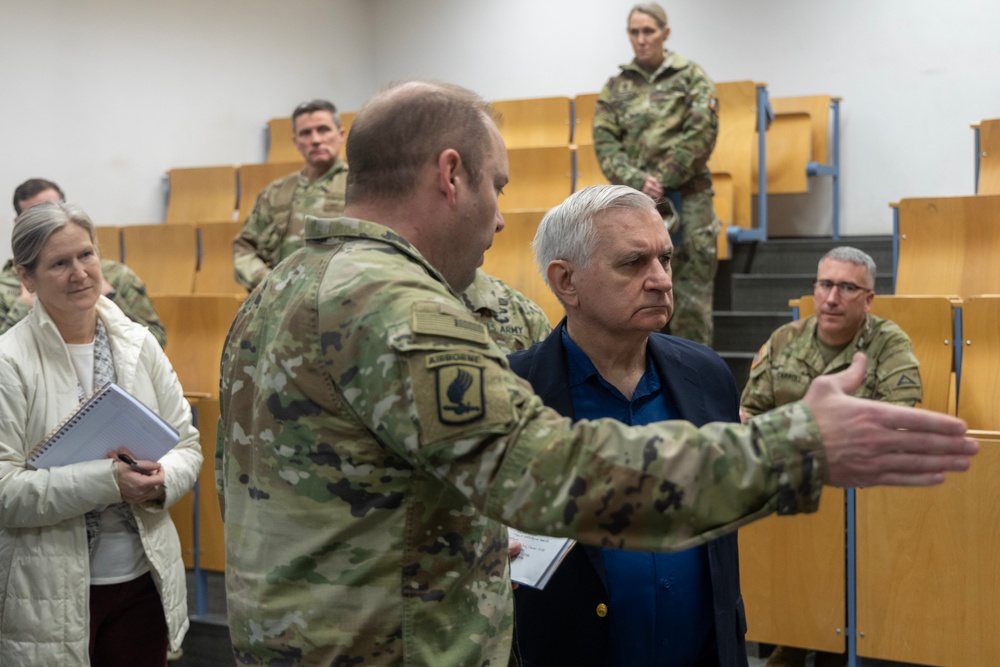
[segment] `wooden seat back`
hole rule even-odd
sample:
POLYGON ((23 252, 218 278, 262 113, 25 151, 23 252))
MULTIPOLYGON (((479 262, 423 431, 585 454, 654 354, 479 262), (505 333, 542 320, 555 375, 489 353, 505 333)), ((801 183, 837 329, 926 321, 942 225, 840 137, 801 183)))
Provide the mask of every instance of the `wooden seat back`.
POLYGON ((499 200, 501 210, 505 212, 511 211, 548 209, 560 203, 571 194, 573 165, 571 149, 567 146, 509 149, 508 152, 510 181, 499 200))
POLYGON ((552 324, 558 323, 564 313, 563 308, 545 282, 536 266, 530 245, 536 234, 538 225, 544 214, 543 210, 504 213, 505 227, 503 231, 495 236, 492 247, 486 252, 483 269, 487 273, 501 279, 540 306, 552 324))
POLYGON ((570 142, 570 97, 547 97, 545 98, 517 99, 497 101, 492 103, 493 108, 502 115, 503 121, 500 127, 501 134, 508 149, 531 148, 550 146, 568 146, 570 142))
POLYGON ((239 198, 237 210, 237 220, 244 222, 251 211, 260 192, 268 185, 279 178, 286 176, 301 169, 303 165, 302 160, 296 162, 271 162, 240 165, 238 170, 239 188, 239 198))
POLYGON ((224 166, 184 168, 171 169, 168 173, 169 183, 169 196, 165 221, 169 223, 192 223, 204 220, 232 220, 236 204, 237 183, 235 166, 224 166))
POLYGON ((599 93, 578 94, 574 99, 573 131, 572 140, 577 147, 593 145, 593 120, 599 93))
POLYGON ((715 147, 708 164, 712 173, 730 173, 733 184, 733 224, 746 228, 752 227, 752 180, 754 147, 757 140, 757 88, 764 85, 749 81, 716 83, 719 111, 719 132, 715 147))
POLYGON ((1000 247, 1000 194, 969 196, 902 199, 898 204, 899 234, 899 254, 895 290, 896 294, 938 295, 967 297, 975 295, 1000 293, 1000 263, 996 259, 996 249, 1000 247))
POLYGON ((94 228, 95 237, 101 258, 117 261, 121 261, 122 257, 121 226, 115 226, 95 225, 94 228))
POLYGON ((121 233, 123 262, 143 280, 150 295, 167 294, 192 294, 197 264, 197 238, 194 224, 152 224, 123 226, 121 233))
POLYGON ((979 125, 979 176, 977 193, 983 195, 1000 195, 1000 119, 983 120, 979 125))
POLYGON ((957 415, 966 420, 970 428, 982 430, 1000 430, 1000 334, 1000 296, 991 295, 966 298, 962 306, 962 362, 957 415))
POLYGON ((247 293, 246 289, 235 281, 232 250, 232 242, 241 229, 241 222, 219 222, 217 223, 200 223, 196 228, 198 243, 198 261, 193 290, 193 294, 232 294, 245 297, 247 293))
POLYGON ((152 299, 167 333, 168 341, 165 352, 174 368, 186 394, 195 396, 217 398, 218 394, 220 360, 226 335, 238 309, 243 301, 243 297, 238 295, 158 295, 152 299))

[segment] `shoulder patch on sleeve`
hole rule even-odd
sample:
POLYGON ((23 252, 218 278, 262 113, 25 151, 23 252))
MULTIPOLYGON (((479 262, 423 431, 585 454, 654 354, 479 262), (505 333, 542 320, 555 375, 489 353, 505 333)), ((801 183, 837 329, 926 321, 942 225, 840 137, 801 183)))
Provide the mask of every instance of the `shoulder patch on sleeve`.
POLYGON ((896 387, 909 386, 916 386, 918 383, 907 375, 905 374, 901 374, 896 384, 896 387))
POLYGON ((470 318, 472 314, 452 311, 442 304, 424 302, 414 304, 412 314, 412 333, 450 338, 485 345, 490 341, 487 326, 470 318))
POLYGON ((709 97, 708 105, 711 110, 717 114, 718 112, 718 101, 717 96, 713 95, 709 97))
POLYGON ((759 349, 753 359, 751 365, 751 371, 757 368, 767 356, 767 343, 764 343, 759 349))

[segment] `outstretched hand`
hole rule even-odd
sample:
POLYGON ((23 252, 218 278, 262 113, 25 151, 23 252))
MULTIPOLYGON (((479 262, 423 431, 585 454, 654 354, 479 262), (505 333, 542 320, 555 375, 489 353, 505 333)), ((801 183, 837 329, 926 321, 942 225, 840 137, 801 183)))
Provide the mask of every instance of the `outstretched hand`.
POLYGON ((925 486, 943 483, 945 472, 960 472, 968 469, 971 457, 978 451, 978 443, 964 436, 967 427, 964 421, 944 414, 852 397, 864 378, 866 359, 864 353, 857 353, 848 369, 840 373, 819 377, 812 382, 803 400, 813 413, 822 436, 828 463, 827 484, 840 487, 886 485, 909 486, 925 486))

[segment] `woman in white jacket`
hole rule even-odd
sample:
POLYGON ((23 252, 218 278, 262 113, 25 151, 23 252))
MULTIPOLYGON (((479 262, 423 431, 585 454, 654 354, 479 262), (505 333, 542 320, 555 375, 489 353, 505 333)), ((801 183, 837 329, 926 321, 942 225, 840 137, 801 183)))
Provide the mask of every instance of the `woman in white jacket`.
POLYGON ((111 301, 101 296, 102 275, 91 220, 76 206, 51 202, 28 208, 15 222, 12 247, 21 284, 37 296, 32 313, 0 338, 0 665, 53 665, 165 666, 167 648, 178 649, 188 626, 184 572, 178 536, 166 508, 193 488, 202 460, 198 436, 174 371, 150 332, 126 317, 111 301), (113 457, 42 470, 27 468, 26 455, 94 389, 112 380, 171 423, 180 433, 180 443, 158 461, 138 461, 150 475, 141 474, 113 457))

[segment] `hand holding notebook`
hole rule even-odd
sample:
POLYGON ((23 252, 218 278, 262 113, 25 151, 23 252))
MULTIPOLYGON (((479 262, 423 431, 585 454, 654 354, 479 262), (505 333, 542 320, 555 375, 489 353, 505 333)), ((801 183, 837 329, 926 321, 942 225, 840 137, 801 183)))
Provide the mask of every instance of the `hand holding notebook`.
POLYGON ((63 423, 32 450, 27 461, 29 467, 39 469, 66 465, 105 458, 110 450, 126 447, 136 459, 156 461, 177 444, 180 438, 175 428, 116 384, 108 383, 80 405, 63 423))

